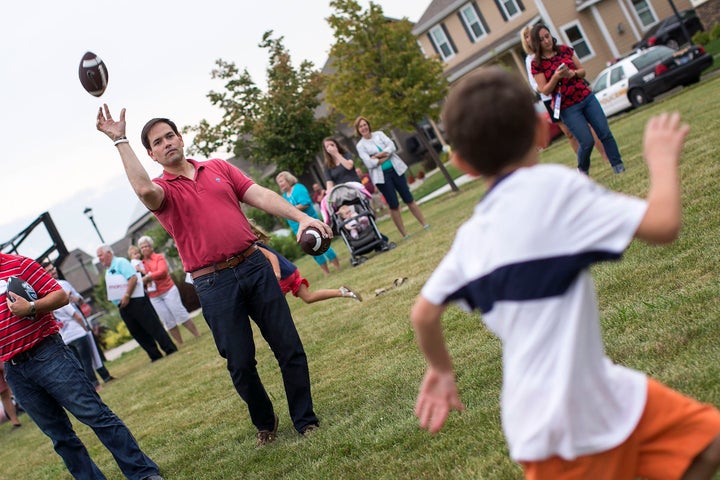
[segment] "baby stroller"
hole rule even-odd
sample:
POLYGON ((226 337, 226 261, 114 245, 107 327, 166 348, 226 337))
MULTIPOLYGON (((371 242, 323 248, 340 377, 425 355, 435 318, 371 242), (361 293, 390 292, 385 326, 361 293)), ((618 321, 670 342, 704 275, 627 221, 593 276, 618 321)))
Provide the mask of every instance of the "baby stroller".
POLYGON ((333 232, 341 236, 351 255, 351 265, 356 266, 368 259, 362 255, 374 251, 383 252, 394 248, 395 244, 388 241, 387 237, 380 233, 375 222, 375 215, 370 205, 371 194, 366 190, 362 184, 355 182, 349 182, 335 186, 331 189, 326 198, 326 208, 322 210, 325 221, 333 228, 333 232))

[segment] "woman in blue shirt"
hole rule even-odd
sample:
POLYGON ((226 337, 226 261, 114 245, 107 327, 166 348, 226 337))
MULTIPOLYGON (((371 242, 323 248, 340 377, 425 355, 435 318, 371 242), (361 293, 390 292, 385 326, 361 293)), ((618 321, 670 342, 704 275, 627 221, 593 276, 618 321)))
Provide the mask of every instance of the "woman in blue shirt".
MULTIPOLYGON (((298 182, 297 178, 293 175, 286 171, 282 171, 276 177, 276 182, 281 191, 282 196, 291 204, 306 214, 314 218, 320 219, 312 204, 312 200, 306 187, 298 182)), ((332 263, 336 270, 340 271, 340 265, 335 251, 330 247, 324 255, 312 256, 315 261, 326 275, 330 274, 328 263, 332 263)), ((297 235, 298 223, 287 219, 290 229, 297 235)))

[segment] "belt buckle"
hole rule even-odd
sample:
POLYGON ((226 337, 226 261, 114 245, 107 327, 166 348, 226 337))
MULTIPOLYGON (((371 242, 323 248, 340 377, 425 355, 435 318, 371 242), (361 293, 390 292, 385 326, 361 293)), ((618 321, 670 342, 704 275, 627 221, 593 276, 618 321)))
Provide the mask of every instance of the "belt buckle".
POLYGON ((224 268, 232 268, 238 264, 238 263, 233 264, 233 261, 239 257, 236 255, 234 255, 224 260, 224 268))
POLYGON ((26 352, 22 352, 12 357, 10 360, 11 365, 16 366, 22 363, 23 363, 29 359, 29 354, 26 352))

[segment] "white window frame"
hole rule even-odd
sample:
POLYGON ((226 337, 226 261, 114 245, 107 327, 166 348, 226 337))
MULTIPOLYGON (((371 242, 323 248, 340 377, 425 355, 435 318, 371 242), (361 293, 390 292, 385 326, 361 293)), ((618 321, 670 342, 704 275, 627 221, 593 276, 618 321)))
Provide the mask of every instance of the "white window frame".
POLYGON ((426 57, 428 56, 422 43, 420 40, 417 40, 416 42, 422 54, 426 57))
POLYGON ((580 60, 585 61, 594 58, 596 54, 586 34, 579 21, 575 20, 577 21, 570 22, 560 27, 566 45, 570 46, 574 49, 580 60), (574 44, 571 43, 566 31, 573 28, 577 28, 582 38, 590 53, 587 55, 582 57, 578 54, 574 44))
POLYGON ((446 34, 444 30, 440 24, 433 26, 429 31, 429 33, 437 49, 442 60, 446 62, 451 59, 455 56, 455 52, 452 44, 446 34), (442 44, 446 44, 451 54, 447 55, 443 52, 442 44), (436 32, 440 34, 443 40, 442 43, 438 40, 435 34, 436 32))
POLYGON ((469 2, 460 8, 459 11, 463 22, 472 39, 473 42, 476 42, 481 39, 487 36, 487 31, 486 31, 482 22, 478 15, 472 2, 469 2), (477 24, 482 33, 479 36, 475 34, 475 32, 472 27, 473 24, 477 24), (468 18, 468 15, 466 15, 466 10, 470 11, 473 18, 468 18))
POLYGON ((644 25, 640 16, 636 8, 636 6, 633 0, 626 0, 638 24, 643 31, 643 32, 649 30, 653 26, 659 22, 658 16, 649 0, 642 0, 644 1, 648 11, 653 15, 654 21, 647 25, 644 25))
POLYGON ((520 16, 522 13, 520 6, 517 2, 517 0, 499 0, 499 3, 504 12, 507 22, 514 18, 520 16), (517 12, 516 14, 512 15, 508 12, 506 4, 511 3, 514 5, 517 12))

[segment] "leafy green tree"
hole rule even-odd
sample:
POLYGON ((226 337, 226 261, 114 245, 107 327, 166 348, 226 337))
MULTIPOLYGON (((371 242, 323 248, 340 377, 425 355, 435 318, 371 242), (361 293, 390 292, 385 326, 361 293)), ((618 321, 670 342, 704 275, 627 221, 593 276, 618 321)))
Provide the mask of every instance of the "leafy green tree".
POLYGON ((361 115, 367 116, 375 126, 392 126, 416 131, 420 140, 431 155, 453 189, 457 188, 418 124, 426 118, 436 118, 439 112, 439 103, 447 93, 447 82, 443 74, 443 66, 439 60, 426 58, 420 49, 412 32, 412 23, 405 18, 397 21, 386 18, 380 6, 372 2, 364 12, 356 0, 334 0, 329 3, 335 11, 327 20, 334 32, 335 42, 330 52, 333 67, 336 71, 328 76, 326 101, 347 118, 351 119, 361 115))
POLYGON ((183 128, 183 133, 191 132, 195 134, 194 142, 188 149, 190 153, 200 153, 207 156, 223 148, 237 156, 250 159, 258 165, 276 164, 279 170, 287 170, 300 174, 313 162, 322 140, 331 131, 327 119, 316 119, 314 113, 320 102, 320 97, 323 87, 323 78, 310 61, 303 61, 297 69, 293 66, 289 52, 284 46, 282 37, 274 38, 271 30, 264 34, 259 46, 269 51, 269 65, 267 71, 267 91, 263 92, 255 85, 247 70, 240 71, 234 63, 221 60, 216 61, 217 68, 212 72, 212 77, 226 81, 223 92, 212 91, 208 95, 211 103, 224 111, 221 122, 215 126, 203 119, 198 125, 183 128))

